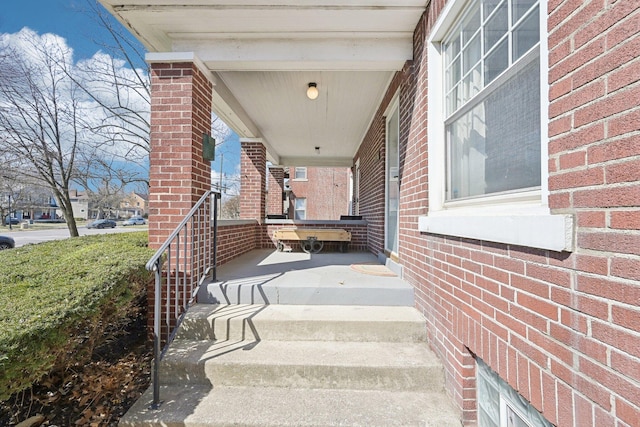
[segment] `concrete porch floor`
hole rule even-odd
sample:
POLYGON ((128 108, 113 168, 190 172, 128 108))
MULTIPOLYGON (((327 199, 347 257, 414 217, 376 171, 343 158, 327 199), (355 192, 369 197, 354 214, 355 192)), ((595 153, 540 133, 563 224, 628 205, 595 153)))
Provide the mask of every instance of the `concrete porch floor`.
MULTIPOLYGON (((398 276, 389 277, 376 274, 368 274, 352 269, 351 265, 376 265, 378 269, 383 267, 374 255, 367 252, 335 253, 331 252, 312 254, 301 252, 279 252, 268 249, 251 251, 219 267, 217 273, 217 280, 202 287, 198 295, 198 301, 202 303, 245 304, 292 304, 414 306, 413 288, 398 276)), ((388 274, 392 271, 383 268, 388 274)))

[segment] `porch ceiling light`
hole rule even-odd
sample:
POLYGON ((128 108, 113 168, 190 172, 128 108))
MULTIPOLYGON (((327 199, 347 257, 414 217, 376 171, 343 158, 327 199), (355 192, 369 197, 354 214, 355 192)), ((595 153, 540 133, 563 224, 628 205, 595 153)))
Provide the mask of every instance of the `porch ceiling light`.
POLYGON ((318 88, 317 90, 317 85, 315 82, 312 82, 308 83, 308 88, 306 94, 309 99, 314 100, 318 97, 319 93, 318 88))

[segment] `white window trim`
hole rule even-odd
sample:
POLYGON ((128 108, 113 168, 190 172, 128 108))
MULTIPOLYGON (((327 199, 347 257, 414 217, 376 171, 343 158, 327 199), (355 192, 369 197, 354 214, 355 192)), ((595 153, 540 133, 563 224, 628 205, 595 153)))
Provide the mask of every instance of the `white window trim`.
MULTIPOLYGON (((398 114, 398 149, 399 151, 400 137, 400 91, 398 89, 389 103, 383 115, 385 122, 385 137, 384 141, 385 149, 385 194, 384 233, 384 251, 388 250, 387 246, 388 220, 389 208, 388 210, 389 188, 389 177, 387 176, 389 159, 390 153, 388 153, 389 129, 389 118, 396 110, 398 114)), ((398 250, 400 249, 399 231, 396 236, 396 240, 395 245, 398 250)), ((398 232, 399 230, 399 217, 398 219, 398 232)), ((396 252, 392 252, 392 254, 396 254, 396 252)))
POLYGON ((517 415, 521 421, 525 423, 527 427, 533 427, 527 416, 515 407, 507 397, 500 393, 500 427, 509 427, 507 407, 517 415))
POLYGON ((294 167, 294 174, 293 172, 294 177, 291 179, 294 181, 308 181, 308 172, 307 167, 294 167), (305 177, 303 178, 296 178, 296 169, 304 169, 305 171, 305 177))
POLYGON ((429 210, 427 215, 419 217, 418 230, 424 232, 482 240, 557 251, 572 251, 574 247, 574 220, 572 215, 551 214, 548 205, 548 112, 548 53, 546 24, 547 8, 546 1, 539 1, 541 35, 539 44, 541 73, 541 189, 534 191, 496 195, 458 202, 448 202, 445 208, 445 114, 443 57, 441 43, 463 9, 468 4, 468 0, 452 0, 447 3, 427 41, 428 73, 428 127, 427 131, 429 162, 428 172, 429 192, 429 210))
POLYGON ((301 220, 306 220, 307 202, 307 198, 296 198, 294 202, 294 218, 296 218, 298 212, 304 212, 304 218, 301 218, 301 220), (298 208, 298 201, 304 201, 304 208, 302 209, 298 208))

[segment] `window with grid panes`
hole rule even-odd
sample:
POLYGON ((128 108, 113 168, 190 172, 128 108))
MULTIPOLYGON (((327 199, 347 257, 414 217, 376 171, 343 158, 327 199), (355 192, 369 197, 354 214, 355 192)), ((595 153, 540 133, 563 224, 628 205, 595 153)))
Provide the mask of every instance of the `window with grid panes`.
POLYGON ((539 190, 541 181, 540 51, 539 47, 540 31, 539 2, 535 0, 473 0, 466 6, 460 18, 443 41, 446 151, 446 164, 445 201, 454 201, 503 193, 539 190))
POLYGON ((306 180, 307 178, 307 168, 305 167, 295 167, 294 175, 294 179, 297 180, 306 180))
POLYGON ((295 219, 300 220, 305 220, 306 218, 306 198, 296 198, 295 201, 295 219))

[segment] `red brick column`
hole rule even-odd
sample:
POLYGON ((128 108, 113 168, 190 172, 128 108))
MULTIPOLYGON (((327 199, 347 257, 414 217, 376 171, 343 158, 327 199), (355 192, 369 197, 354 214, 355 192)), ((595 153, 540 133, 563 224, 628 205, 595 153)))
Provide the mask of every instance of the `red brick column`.
POLYGON ((210 162, 203 159, 202 150, 202 133, 210 133, 212 85, 193 62, 151 64, 151 145, 150 168, 149 223, 149 243, 151 247, 159 247, 204 193, 211 188, 211 171, 210 162))
POLYGON ((281 215, 283 212, 283 199, 282 195, 284 190, 284 169, 281 167, 277 167, 269 167, 269 172, 268 179, 269 181, 267 199, 267 214, 281 215))
POLYGON ((261 142, 251 141, 241 141, 241 180, 240 203, 240 219, 255 219, 261 224, 266 216, 266 148, 261 142))

